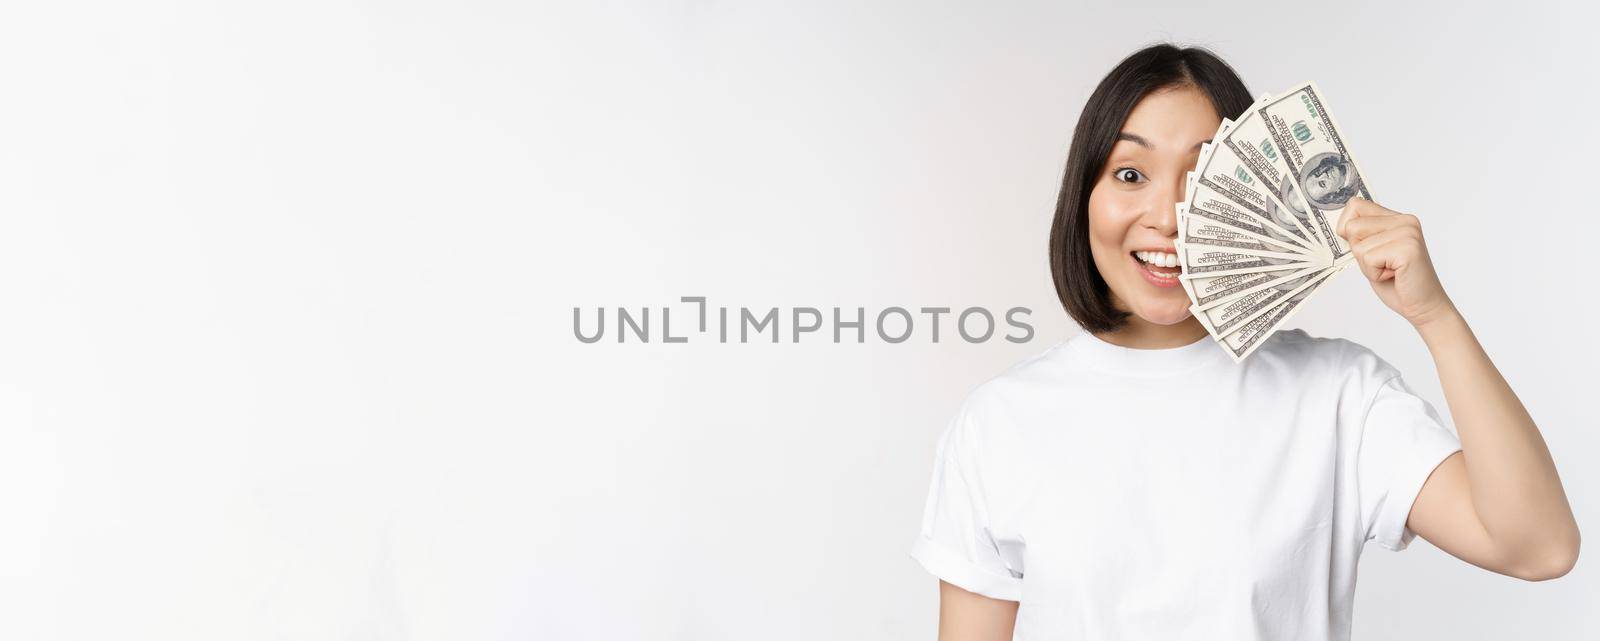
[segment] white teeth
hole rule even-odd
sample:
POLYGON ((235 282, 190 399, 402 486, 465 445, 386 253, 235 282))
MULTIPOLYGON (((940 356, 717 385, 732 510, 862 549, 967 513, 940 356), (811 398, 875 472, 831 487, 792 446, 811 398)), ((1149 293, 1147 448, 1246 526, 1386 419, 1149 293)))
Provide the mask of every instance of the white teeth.
POLYGON ((1178 266, 1178 258, 1176 254, 1164 252, 1136 251, 1134 253, 1137 258, 1142 261, 1153 265, 1166 267, 1170 268, 1178 266))

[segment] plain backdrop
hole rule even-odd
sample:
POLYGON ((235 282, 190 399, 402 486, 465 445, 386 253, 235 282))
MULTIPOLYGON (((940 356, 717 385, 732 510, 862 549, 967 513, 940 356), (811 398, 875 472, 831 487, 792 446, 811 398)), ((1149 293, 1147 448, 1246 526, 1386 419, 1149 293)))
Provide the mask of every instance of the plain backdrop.
MULTIPOLYGON (((1123 56, 1158 39, 1209 46, 1233 64, 1258 96, 1310 78, 1324 89, 1381 204, 1420 216, 1444 284, 1543 429, 1585 533, 1600 533, 1595 373, 1596 51, 1592 11, 1578 3, 1439 4, 944 2, 283 2, 8 2, 0 12, 0 639, 610 639, 627 640, 932 639, 937 582, 905 554, 918 528, 937 436, 968 389, 1077 332, 1054 301, 1044 246, 1071 129, 1093 85, 1123 56), (1038 334, 1027 344, 949 340, 885 343, 581 343, 572 336, 572 307, 673 307, 685 295, 732 307, 1028 306, 1038 334)), ((1600 570, 1589 557, 1561 580, 1530 584, 1468 566, 1421 541, 1398 555, 1372 546, 1360 570, 1355 639, 1580 640, 1600 634, 1600 570)), ((1445 404, 1424 346, 1351 269, 1334 281, 1292 324, 1373 347, 1443 412, 1445 404)))

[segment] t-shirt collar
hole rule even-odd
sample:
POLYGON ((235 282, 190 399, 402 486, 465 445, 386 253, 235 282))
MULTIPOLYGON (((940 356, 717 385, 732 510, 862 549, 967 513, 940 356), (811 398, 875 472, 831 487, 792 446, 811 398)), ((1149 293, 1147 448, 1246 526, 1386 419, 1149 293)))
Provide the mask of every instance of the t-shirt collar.
POLYGON ((1222 348, 1207 334, 1193 343, 1179 347, 1156 349, 1138 349, 1116 345, 1089 333, 1085 332, 1068 340, 1068 347, 1077 353, 1084 363, 1096 369, 1131 376, 1163 377, 1190 370, 1207 364, 1225 360, 1222 348))

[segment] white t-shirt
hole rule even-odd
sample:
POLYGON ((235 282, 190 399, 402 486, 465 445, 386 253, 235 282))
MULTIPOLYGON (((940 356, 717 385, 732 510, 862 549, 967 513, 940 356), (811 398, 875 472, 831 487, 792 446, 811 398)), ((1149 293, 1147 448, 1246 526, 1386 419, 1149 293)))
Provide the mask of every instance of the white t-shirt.
POLYGON ((1461 444, 1428 403, 1410 391, 1394 368, 1358 343, 1281 331, 1242 364, 1234 364, 1209 337, 1187 346, 1160 350, 1125 349, 1083 333, 1013 367, 972 391, 940 438, 921 529, 910 553, 933 575, 972 592, 1019 603, 1015 640, 1251 640, 1346 641, 1349 637, 1358 560, 1366 540, 1398 552, 1416 536, 1404 524, 1426 477, 1461 444))

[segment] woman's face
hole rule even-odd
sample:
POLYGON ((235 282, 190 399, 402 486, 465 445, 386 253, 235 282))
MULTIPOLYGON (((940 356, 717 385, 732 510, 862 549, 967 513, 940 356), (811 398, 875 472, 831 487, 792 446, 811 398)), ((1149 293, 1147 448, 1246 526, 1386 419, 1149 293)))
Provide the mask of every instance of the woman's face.
POLYGON ((1100 175, 1093 186, 1088 203, 1091 252, 1098 271, 1107 283, 1118 307, 1159 326, 1175 324, 1189 317, 1189 300, 1178 282, 1175 205, 1184 198, 1186 173, 1194 168, 1201 144, 1208 141, 1222 121, 1205 95, 1191 86, 1161 90, 1144 97, 1130 113, 1100 175))

